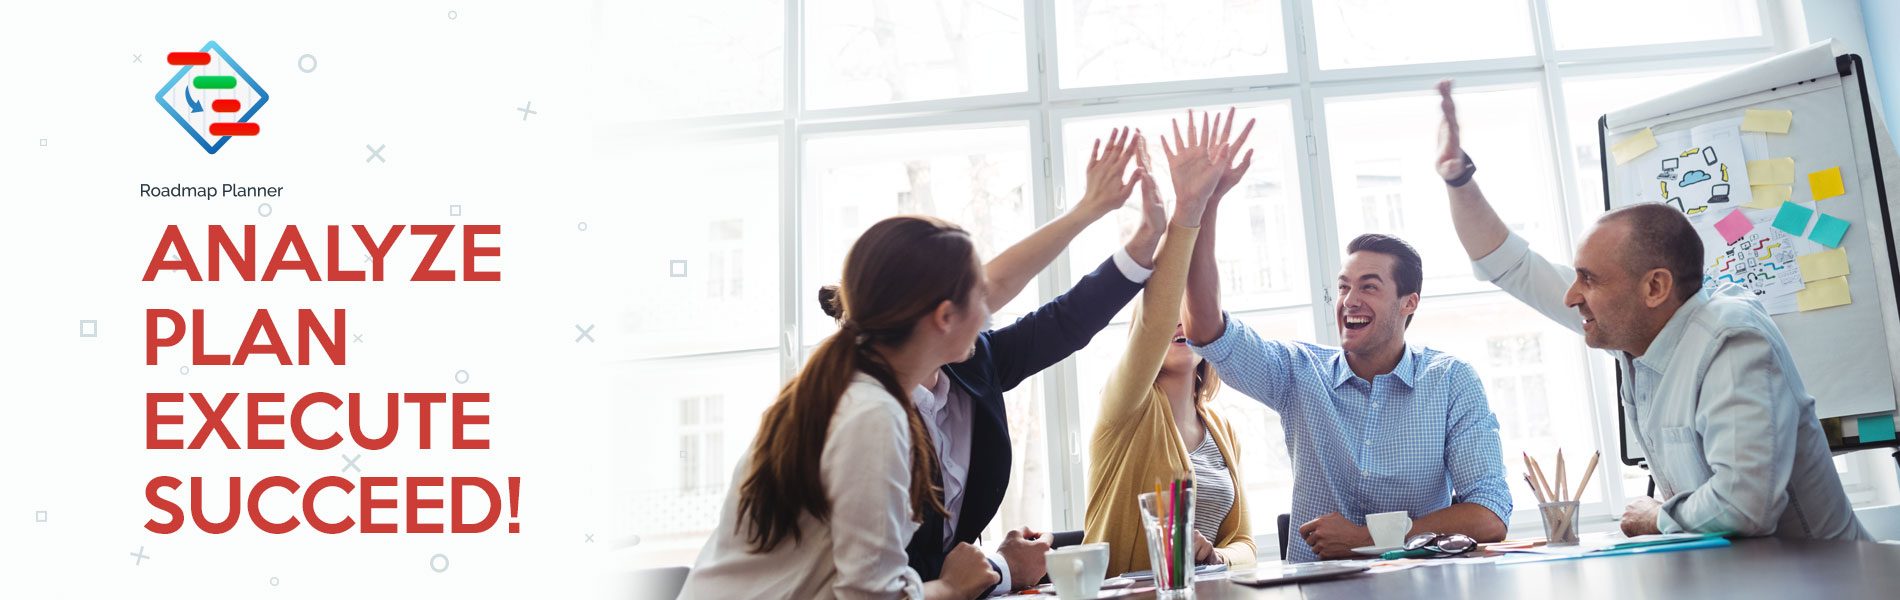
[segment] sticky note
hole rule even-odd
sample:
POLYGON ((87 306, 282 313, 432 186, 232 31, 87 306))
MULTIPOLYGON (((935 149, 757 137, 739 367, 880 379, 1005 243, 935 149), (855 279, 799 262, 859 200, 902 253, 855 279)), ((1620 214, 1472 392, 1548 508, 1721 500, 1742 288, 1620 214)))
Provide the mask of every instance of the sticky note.
POLYGON ((1803 312, 1850 304, 1851 300, 1846 278, 1844 276, 1808 282, 1805 288, 1797 293, 1798 309, 1803 312))
POLYGON ((1751 231, 1754 225, 1740 210, 1733 210, 1725 217, 1715 223, 1715 228, 1723 237, 1726 243, 1731 245, 1751 231))
POLYGON ((1844 188, 1839 166, 1811 173, 1808 176, 1811 193, 1814 200, 1820 200, 1837 196, 1844 194, 1844 188))
POLYGON ((1859 436, 1861 443, 1889 441, 1896 439, 1894 415, 1876 415, 1858 418, 1859 436))
POLYGON ((1809 239, 1832 248, 1838 248, 1842 238, 1848 229, 1849 223, 1845 220, 1826 214, 1821 214, 1814 226, 1813 231, 1808 235, 1809 239))
POLYGON ((1756 209, 1770 209, 1778 207, 1780 203, 1790 200, 1792 196, 1792 185, 1751 185, 1752 201, 1745 207, 1756 209))
POLYGON ((1801 272, 1804 282, 1841 277, 1849 274, 1849 269, 1845 249, 1837 249, 1805 255, 1797 257, 1798 268, 1801 272))
POLYGON ((1652 130, 1648 128, 1644 129, 1612 145, 1611 152, 1617 165, 1622 165, 1657 147, 1657 143, 1652 130))
POLYGON ((1813 210, 1793 202, 1783 202, 1773 222, 1773 226, 1784 231, 1796 236, 1801 236, 1806 230, 1808 222, 1813 214, 1813 210))
POLYGON ((1784 134, 1788 132, 1793 116, 1792 110, 1769 110, 1747 109, 1740 129, 1745 132, 1758 132, 1784 134))
POLYGON ((1748 175, 1751 185, 1769 185, 1773 184, 1790 185, 1794 183, 1794 160, 1790 157, 1782 157, 1762 160, 1750 160, 1746 162, 1748 175))

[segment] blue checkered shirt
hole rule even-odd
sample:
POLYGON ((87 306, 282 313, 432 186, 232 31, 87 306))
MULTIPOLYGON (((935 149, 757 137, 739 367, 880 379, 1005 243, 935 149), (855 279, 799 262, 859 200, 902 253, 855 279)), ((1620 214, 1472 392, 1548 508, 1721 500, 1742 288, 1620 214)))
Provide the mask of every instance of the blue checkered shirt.
MULTIPOLYGON (((1466 362, 1432 349, 1409 345, 1395 369, 1368 382, 1352 373, 1341 348, 1294 341, 1265 340, 1241 322, 1228 317, 1223 335, 1210 344, 1193 348, 1215 367, 1223 382, 1279 413, 1294 472, 1291 529, 1333 511, 1362 526, 1366 514, 1405 510, 1413 519, 1460 502, 1485 506, 1507 523, 1514 503, 1504 478, 1498 422, 1488 406, 1480 378, 1466 362)), ((1299 535, 1289 535, 1287 561, 1310 562, 1318 558, 1299 535)))

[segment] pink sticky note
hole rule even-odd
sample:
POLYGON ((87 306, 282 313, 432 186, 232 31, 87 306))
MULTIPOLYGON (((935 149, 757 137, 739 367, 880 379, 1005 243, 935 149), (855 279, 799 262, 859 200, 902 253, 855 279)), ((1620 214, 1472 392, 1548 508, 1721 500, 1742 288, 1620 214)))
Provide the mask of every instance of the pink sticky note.
POLYGON ((1715 224, 1715 228, 1724 237, 1726 244, 1733 244, 1752 230, 1754 225, 1740 210, 1734 210, 1715 224))

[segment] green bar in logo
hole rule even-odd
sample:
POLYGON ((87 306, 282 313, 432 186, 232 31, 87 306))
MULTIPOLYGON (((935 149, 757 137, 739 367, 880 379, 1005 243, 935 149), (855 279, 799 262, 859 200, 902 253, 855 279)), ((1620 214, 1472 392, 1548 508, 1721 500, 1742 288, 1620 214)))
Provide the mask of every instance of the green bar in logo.
POLYGON ((237 84, 237 79, 233 76, 225 75, 223 76, 197 76, 193 78, 192 87, 199 89, 234 89, 237 84))

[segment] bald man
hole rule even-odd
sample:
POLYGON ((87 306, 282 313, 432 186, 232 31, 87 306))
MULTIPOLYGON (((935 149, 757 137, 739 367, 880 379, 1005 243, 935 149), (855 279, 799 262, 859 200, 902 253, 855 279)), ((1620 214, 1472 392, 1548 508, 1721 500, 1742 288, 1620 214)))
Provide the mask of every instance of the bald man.
POLYGON ((1746 289, 1727 284, 1709 291, 1702 288, 1703 243, 1686 217, 1666 204, 1644 203, 1609 211, 1595 222, 1577 249, 1574 268, 1550 263, 1506 227, 1474 181, 1475 163, 1462 151, 1450 80, 1439 83, 1443 114, 1437 170, 1446 181, 1454 226, 1479 278, 1489 280, 1544 315, 1585 336, 1586 345, 1609 351, 1620 365, 1621 401, 1664 500, 1642 497, 1629 502, 1620 524, 1626 535, 1687 532, 1725 532, 1739 535, 1842 540, 1870 540, 1857 520, 1837 476, 1824 433, 1783 337, 1767 312, 1746 289))

